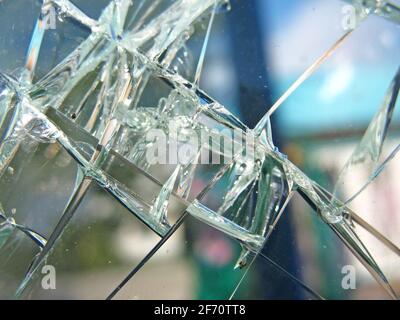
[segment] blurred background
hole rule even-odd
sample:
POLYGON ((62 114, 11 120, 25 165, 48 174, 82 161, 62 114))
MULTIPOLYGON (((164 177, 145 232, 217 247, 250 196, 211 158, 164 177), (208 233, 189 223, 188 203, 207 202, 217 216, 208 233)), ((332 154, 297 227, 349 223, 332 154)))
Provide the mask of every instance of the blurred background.
MULTIPOLYGON (((218 101, 250 127, 254 127, 267 110, 308 67, 346 32, 343 27, 345 1, 336 0, 231 0, 229 6, 216 15, 206 55, 200 88, 218 101)), ((340 48, 290 97, 272 117, 274 140, 281 151, 310 177, 329 190, 333 189, 341 170, 383 101, 390 84, 399 66, 400 26, 379 17, 371 16, 359 26, 340 48)), ((241 250, 237 241, 191 217, 184 225, 116 297, 120 299, 227 299, 234 293, 234 299, 312 299, 304 288, 260 256, 251 266, 239 288, 235 291, 246 270, 233 269, 241 250)), ((56 299, 104 299, 112 290, 157 242, 159 238, 99 187, 93 187, 47 262, 57 269, 57 290, 42 290, 39 280, 30 287, 25 298, 56 299)), ((295 197, 279 222, 276 230, 263 250, 264 254, 328 299, 388 299, 386 294, 332 232, 299 197, 295 197), (356 288, 348 290, 342 288, 343 268, 349 264, 356 269, 356 288)), ((0 182, 0 199, 5 211, 15 216, 16 221, 48 235, 72 190, 76 172, 76 163, 56 145, 40 145, 38 149, 23 148, 0 182), (18 170, 18 163, 34 151, 35 155, 27 167, 18 170)), ((387 169, 349 206, 396 244, 400 246, 400 197, 396 195, 400 168, 398 159, 394 159, 387 169)), ((39 1, 2 0, 0 4, 0 72, 16 74, 23 64, 31 33, 40 7, 39 1)), ((0 298, 9 300, 37 250, 28 238, 16 231, 4 243, 0 242, 0 298)), ((39 63, 36 77, 43 75, 87 36, 88 32, 77 27, 65 28, 61 27, 50 31, 45 43, 44 57, 39 63)), ((400 292, 400 259, 358 227, 359 234, 395 288, 400 292)), ((348 199, 368 177, 371 168, 360 166, 346 176, 338 197, 348 199)), ((196 32, 187 45, 195 68, 208 23, 206 19, 196 24, 196 32)), ((108 1, 73 1, 92 17, 96 19, 108 1)), ((383 152, 384 156, 397 145, 400 119, 397 111, 383 152)))

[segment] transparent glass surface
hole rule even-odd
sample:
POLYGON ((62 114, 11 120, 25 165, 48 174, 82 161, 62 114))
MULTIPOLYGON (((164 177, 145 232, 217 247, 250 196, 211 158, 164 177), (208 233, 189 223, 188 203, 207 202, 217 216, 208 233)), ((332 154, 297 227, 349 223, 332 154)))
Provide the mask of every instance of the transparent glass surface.
POLYGON ((2 0, 0 6, 0 299, 396 299, 400 289, 400 204, 396 186, 400 172, 398 161, 400 71, 398 57, 400 46, 400 1, 316 0, 163 0, 2 0))

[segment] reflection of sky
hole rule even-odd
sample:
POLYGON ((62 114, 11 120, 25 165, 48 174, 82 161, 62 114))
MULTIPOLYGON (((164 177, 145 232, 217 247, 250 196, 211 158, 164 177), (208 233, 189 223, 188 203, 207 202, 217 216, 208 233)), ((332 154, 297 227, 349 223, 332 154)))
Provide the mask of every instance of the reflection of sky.
MULTIPOLYGON (((365 126, 378 108, 398 66, 398 53, 400 49, 400 27, 378 17, 371 17, 361 25, 339 50, 287 101, 277 113, 283 132, 292 135, 320 132, 326 130, 365 126)), ((292 0, 270 1, 259 0, 261 20, 270 66, 269 71, 275 86, 276 100, 299 75, 343 34, 342 21, 343 17, 342 8, 345 3, 329 0, 292 0)))

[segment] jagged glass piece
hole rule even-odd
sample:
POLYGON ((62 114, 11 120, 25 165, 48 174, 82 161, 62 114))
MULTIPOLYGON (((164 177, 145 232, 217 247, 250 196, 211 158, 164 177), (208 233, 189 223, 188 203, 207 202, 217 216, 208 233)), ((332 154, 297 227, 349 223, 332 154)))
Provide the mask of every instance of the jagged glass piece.
POLYGON ((382 151, 388 132, 398 100, 400 87, 400 68, 396 74, 380 108, 370 123, 362 139, 343 168, 340 174, 333 193, 335 194, 340 185, 343 184, 343 180, 348 173, 357 166, 362 165, 366 165, 373 168, 373 170, 367 183, 362 183, 357 192, 348 199, 346 199, 346 203, 350 202, 362 192, 379 174, 384 168, 388 160, 390 161, 397 152, 398 147, 394 149, 388 157, 380 163, 382 151))
POLYGON ((383 0, 344 0, 354 5, 358 8, 360 8, 367 14, 376 14, 381 16, 389 20, 398 24, 400 23, 400 7, 395 3, 391 1, 383 0))

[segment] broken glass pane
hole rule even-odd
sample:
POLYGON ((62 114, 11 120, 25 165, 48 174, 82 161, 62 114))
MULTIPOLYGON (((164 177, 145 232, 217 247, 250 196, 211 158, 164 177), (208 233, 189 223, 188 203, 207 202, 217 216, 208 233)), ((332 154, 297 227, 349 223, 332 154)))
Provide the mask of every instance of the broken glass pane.
MULTIPOLYGON (((154 258, 182 232, 182 224, 190 219, 207 226, 198 238, 206 244, 198 250, 211 259, 216 259, 209 247, 220 245, 219 253, 232 251, 224 266, 237 270, 224 298, 234 298, 250 271, 261 262, 315 299, 323 299, 322 295, 308 285, 283 262, 270 257, 269 240, 273 241, 281 221, 296 198, 306 203, 310 215, 320 223, 326 240, 333 231, 335 239, 350 252, 391 298, 398 296, 379 263, 359 234, 360 227, 398 257, 400 249, 352 207, 353 202, 378 179, 399 151, 394 139, 385 147, 395 116, 399 86, 398 66, 387 65, 393 76, 384 96, 363 136, 331 185, 314 177, 311 171, 295 161, 302 153, 282 148, 276 133, 274 114, 286 113, 287 136, 296 139, 296 123, 299 112, 309 116, 303 118, 312 123, 304 132, 309 133, 319 129, 316 113, 313 108, 323 101, 336 105, 348 106, 348 96, 340 95, 355 76, 340 58, 352 45, 368 23, 375 21, 398 28, 400 8, 394 3, 386 1, 348 1, 353 9, 350 26, 336 30, 322 41, 324 49, 297 63, 292 49, 280 58, 282 62, 275 65, 277 77, 288 71, 301 70, 296 77, 290 76, 278 81, 283 90, 252 126, 208 94, 202 76, 207 70, 207 53, 216 27, 222 28, 224 16, 235 10, 236 1, 214 0, 197 0, 139 1, 121 0, 90 2, 61 0, 43 0, 40 5, 34 0, 26 9, 17 1, 0 2, 0 13, 5 16, 18 9, 33 21, 24 59, 19 57, 19 49, 6 41, 0 67, 0 172, 1 179, 0 218, 0 249, 6 261, 15 257, 19 266, 26 265, 24 274, 10 273, 11 280, 4 283, 7 298, 46 298, 49 294, 43 286, 43 270, 50 266, 60 271, 85 270, 85 263, 69 264, 68 260, 94 250, 92 266, 100 266, 106 274, 110 268, 130 261, 114 255, 112 235, 130 231, 118 227, 128 217, 143 224, 132 228, 132 234, 141 230, 149 240, 148 245, 141 245, 141 258, 131 270, 109 276, 111 281, 95 292, 112 299, 154 258), (341 190, 359 165, 368 170, 367 178, 358 180, 354 191, 341 190), (15 51, 17 64, 2 62, 15 51), (27 240, 31 241, 29 250, 17 251, 27 240), (95 207, 106 196, 109 207, 95 207), (318 80, 330 72, 332 77, 326 83, 318 80), (338 62, 343 68, 331 72, 338 62), (96 244, 85 248, 85 241, 96 244), (208 233, 212 241, 203 240, 208 233), (85 206, 91 206, 91 211, 85 212, 85 206)), ((21 44, 29 32, 14 23, 8 33, 21 44)), ((78 289, 60 286, 60 297, 79 295, 78 289)), ((322 19, 327 7, 322 1, 315 13, 322 19)), ((2 274, 10 275, 6 262, 2 274)), ((176 261, 179 246, 175 239, 176 261)), ((283 240, 274 245, 284 248, 283 240)), ((363 76, 355 70, 358 81, 363 76)), ((195 228, 188 228, 188 238, 195 228)), ((332 5, 341 8, 342 1, 332 5)), ((147 296, 137 292, 138 299, 147 296)), ((247 9, 237 4, 238 11, 247 9)), ((302 45, 305 52, 312 49, 302 45)))

